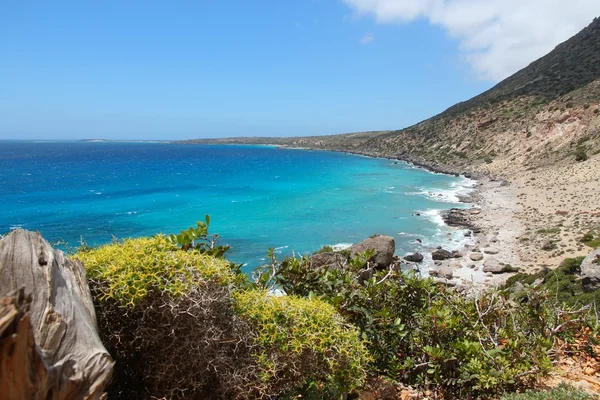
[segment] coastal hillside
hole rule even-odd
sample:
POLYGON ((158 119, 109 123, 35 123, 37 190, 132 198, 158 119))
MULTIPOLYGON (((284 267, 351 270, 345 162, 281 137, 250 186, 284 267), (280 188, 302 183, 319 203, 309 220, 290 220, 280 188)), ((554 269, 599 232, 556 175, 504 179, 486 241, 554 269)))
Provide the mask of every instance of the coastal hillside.
POLYGON ((543 57, 499 83, 489 90, 467 101, 456 104, 440 114, 405 129, 309 137, 275 138, 241 138, 192 140, 187 143, 229 143, 270 144, 352 152, 394 158, 462 172, 484 171, 500 175, 519 170, 566 161, 576 157, 583 158, 598 154, 600 146, 600 19, 596 17, 590 25, 543 57))

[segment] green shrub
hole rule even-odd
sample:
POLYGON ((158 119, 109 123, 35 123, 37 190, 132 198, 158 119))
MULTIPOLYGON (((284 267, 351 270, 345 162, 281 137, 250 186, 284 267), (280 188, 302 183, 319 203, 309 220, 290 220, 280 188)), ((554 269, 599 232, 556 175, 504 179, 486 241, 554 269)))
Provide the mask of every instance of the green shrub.
POLYGON ((151 238, 130 239, 93 249, 86 249, 76 254, 86 267, 90 288, 95 303, 101 339, 117 363, 112 383, 107 389, 110 398, 123 399, 171 398, 175 399, 210 398, 254 399, 288 395, 317 393, 319 398, 335 398, 363 383, 369 357, 356 329, 346 323, 331 306, 316 299, 312 301, 290 297, 274 298, 261 291, 246 291, 247 281, 232 264, 193 245, 159 235, 151 238))
POLYGON ((258 365, 252 354, 254 345, 252 339, 256 334, 251 325, 235 313, 230 288, 238 279, 227 261, 203 254, 194 249, 183 251, 166 237, 160 235, 152 238, 127 239, 122 242, 85 250, 74 255, 84 263, 95 305, 100 335, 105 346, 116 362, 113 380, 107 389, 110 398, 119 399, 171 398, 176 399, 221 397, 226 398, 255 398, 264 395, 258 374, 258 365))
POLYGON ((237 313, 254 325, 258 333, 255 342, 258 346, 255 352, 261 371, 261 379, 269 388, 268 392, 276 394, 293 394, 312 393, 320 398, 337 398, 362 385, 366 375, 366 367, 370 358, 357 329, 347 324, 331 305, 316 299, 306 299, 293 296, 269 296, 266 291, 252 290, 239 292, 234 295, 237 313))
POLYGON ((150 289, 176 297, 186 294, 195 283, 211 280, 215 280, 222 284, 231 284, 236 278, 227 261, 193 251, 182 251, 165 236, 158 235, 151 238, 145 237, 125 240, 121 243, 105 245, 97 248, 78 252, 74 256, 83 262, 89 279, 101 281, 103 285, 101 300, 109 298, 119 301, 123 305, 133 307, 147 296, 150 289))
POLYGON ((600 247, 600 236, 599 236, 595 238, 594 233, 590 231, 582 236, 582 238, 580 238, 580 242, 581 242, 588 246, 593 248, 597 248, 600 247))
POLYGON ((528 302, 514 303, 509 291, 483 293, 475 297, 469 297, 450 291, 428 279, 422 279, 412 273, 404 274, 393 268, 386 271, 374 271, 370 277, 364 278, 369 268, 359 268, 364 262, 352 262, 347 270, 325 268, 313 269, 308 258, 286 258, 274 269, 273 280, 288 293, 311 298, 317 297, 333 305, 349 322, 358 327, 369 344, 369 351, 374 357, 369 374, 376 376, 383 374, 394 380, 424 388, 433 387, 440 390, 446 398, 468 398, 494 395, 526 385, 552 367, 551 353, 556 340, 571 337, 584 323, 566 324, 558 328, 570 316, 555 307, 548 291, 526 288, 528 302))
POLYGON ((598 399, 598 396, 589 394, 582 390, 569 385, 562 384, 556 388, 549 390, 538 391, 534 390, 529 390, 520 394, 511 394, 503 396, 500 400, 593 400, 598 399))
POLYGON ((579 148, 575 151, 574 156, 576 161, 582 162, 587 160, 588 158, 588 156, 584 148, 579 148))

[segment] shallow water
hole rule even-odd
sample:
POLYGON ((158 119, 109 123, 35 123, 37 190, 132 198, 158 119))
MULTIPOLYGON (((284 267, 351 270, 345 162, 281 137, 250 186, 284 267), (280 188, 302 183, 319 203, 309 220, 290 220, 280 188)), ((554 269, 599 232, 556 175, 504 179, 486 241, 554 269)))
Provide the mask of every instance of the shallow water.
POLYGON ((268 248, 273 246, 282 254, 313 252, 325 245, 357 242, 375 233, 391 235, 396 239, 398 254, 438 245, 456 249, 463 238, 463 232, 444 226, 438 213, 441 209, 466 206, 458 201, 457 194, 468 192, 473 182, 465 178, 432 173, 403 163, 339 153, 252 146, 214 146, 155 143, 114 143, 1 141, 0 146, 0 204, 4 205, 0 218, 0 233, 19 227, 39 231, 51 242, 62 240, 70 247, 77 246, 82 238, 90 246, 110 242, 113 236, 118 238, 176 232, 204 219, 205 214, 212 215, 211 232, 221 234, 222 242, 232 245, 231 258, 252 267, 260 264, 268 248))

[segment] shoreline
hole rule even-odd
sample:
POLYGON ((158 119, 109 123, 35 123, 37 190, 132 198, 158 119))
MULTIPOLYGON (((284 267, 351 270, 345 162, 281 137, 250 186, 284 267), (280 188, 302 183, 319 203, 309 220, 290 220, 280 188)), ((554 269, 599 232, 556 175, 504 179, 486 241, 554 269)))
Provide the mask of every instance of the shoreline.
MULTIPOLYGON (((499 286, 516 272, 533 272, 523 269, 518 249, 518 239, 524 230, 516 217, 518 210, 517 196, 510 181, 494 176, 490 172, 476 171, 465 171, 461 168, 447 165, 355 151, 345 151, 326 149, 296 148, 281 145, 277 148, 341 152, 354 155, 398 161, 430 172, 467 178, 476 181, 471 192, 465 196, 458 196, 461 203, 471 204, 470 208, 454 208, 444 209, 439 212, 446 226, 469 231, 471 239, 460 245, 458 250, 460 257, 443 260, 432 260, 429 256, 420 263, 407 262, 441 283, 465 289, 478 289, 499 286), (459 214, 461 219, 452 218, 459 214)), ((429 253, 439 250, 439 248, 430 248, 429 253)))
POLYGON ((472 240, 459 249, 461 257, 433 261, 429 256, 436 248, 429 248, 426 259, 419 263, 408 263, 414 266, 439 272, 437 280, 450 286, 484 288, 500 285, 515 272, 534 273, 547 268, 556 268, 564 259, 587 255, 592 250, 579 241, 585 232, 600 231, 600 154, 592 155, 586 162, 575 162, 571 159, 564 159, 551 165, 526 168, 507 159, 479 166, 467 172, 466 168, 418 160, 406 155, 377 154, 346 149, 300 148, 278 144, 275 148, 336 152, 401 162, 430 172, 469 178, 477 182, 471 194, 459 199, 474 206, 453 213, 451 208, 441 212, 445 224, 459 229, 468 229, 472 231, 472 240))
MULTIPOLYGON (((488 268, 502 270, 499 264, 506 264, 512 267, 521 266, 520 259, 516 256, 516 238, 520 233, 513 230, 506 234, 507 227, 519 225, 514 217, 514 208, 517 203, 509 181, 498 178, 487 172, 474 171, 465 171, 457 167, 364 152, 291 146, 277 144, 272 146, 279 149, 311 151, 326 151, 401 162, 413 167, 436 173, 471 179, 476 182, 468 195, 457 195, 461 203, 471 204, 471 208, 444 208, 438 212, 446 226, 459 230, 468 230, 470 239, 458 246, 459 257, 455 257, 444 260, 432 260, 431 255, 437 248, 428 248, 425 259, 419 263, 405 261, 402 257, 419 251, 416 246, 413 252, 398 257, 407 265, 418 268, 424 276, 434 276, 437 281, 446 285, 470 288, 492 287, 501 284, 514 273, 507 272, 484 272, 488 268), (454 209, 461 213, 461 220, 451 218, 454 209), (482 259, 475 261, 470 257, 472 253, 480 253, 482 259), (496 218, 499 214, 502 218, 496 218)), ((266 144, 250 144, 250 146, 263 146, 266 144)))

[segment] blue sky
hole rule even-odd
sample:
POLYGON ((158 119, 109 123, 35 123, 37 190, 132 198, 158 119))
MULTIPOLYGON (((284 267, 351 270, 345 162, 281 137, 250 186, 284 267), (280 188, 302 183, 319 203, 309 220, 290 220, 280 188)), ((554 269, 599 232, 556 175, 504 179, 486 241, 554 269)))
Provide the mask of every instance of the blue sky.
MULTIPOLYGON (((115 139, 180 139, 201 137, 317 135, 358 131, 402 128, 429 117, 492 86, 497 80, 540 56, 531 54, 504 71, 487 69, 473 57, 490 55, 495 43, 478 48, 469 42, 473 37, 427 10, 410 14, 392 7, 406 0, 297 0, 99 1, 20 1, 0 1, 0 139, 74 139, 96 137, 115 139)), ((548 46, 554 46, 592 21, 588 14, 573 23, 574 27, 548 46)))

